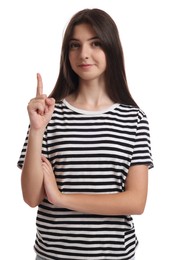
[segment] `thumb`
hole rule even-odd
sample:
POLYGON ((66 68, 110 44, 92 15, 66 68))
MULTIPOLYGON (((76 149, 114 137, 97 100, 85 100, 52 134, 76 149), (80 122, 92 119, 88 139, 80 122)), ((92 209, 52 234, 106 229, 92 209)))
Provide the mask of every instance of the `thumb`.
POLYGON ((55 99, 53 98, 46 98, 45 102, 48 107, 49 110, 51 107, 53 108, 55 104, 55 99))
POLYGON ((54 109, 55 103, 55 99, 53 98, 47 98, 45 99, 46 107, 45 112, 48 113, 52 113, 54 109))
POLYGON ((45 100, 47 105, 50 106, 54 106, 55 104, 55 99, 53 98, 46 98, 46 100, 45 100))
POLYGON ((53 98, 49 98, 49 99, 52 103, 54 106, 55 102, 55 99, 53 98))

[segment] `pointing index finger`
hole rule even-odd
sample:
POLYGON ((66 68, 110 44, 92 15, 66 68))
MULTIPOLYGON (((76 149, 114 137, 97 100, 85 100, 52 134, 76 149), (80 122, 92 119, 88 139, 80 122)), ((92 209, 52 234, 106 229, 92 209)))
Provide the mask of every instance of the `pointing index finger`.
POLYGON ((43 84, 41 75, 38 73, 37 74, 37 84, 36 97, 38 97, 42 95, 43 93, 43 84))

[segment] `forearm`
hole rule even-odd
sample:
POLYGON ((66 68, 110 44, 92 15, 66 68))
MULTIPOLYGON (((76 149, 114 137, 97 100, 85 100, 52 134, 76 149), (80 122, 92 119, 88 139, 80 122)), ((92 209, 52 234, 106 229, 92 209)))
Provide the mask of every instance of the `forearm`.
POLYGON ((146 200, 142 198, 140 198, 140 195, 136 193, 130 191, 126 191, 124 192, 113 194, 101 194, 95 195, 89 194, 91 195, 81 194, 61 194, 60 201, 60 206, 73 210, 81 212, 93 214, 108 215, 129 215, 142 214, 144 209, 146 200))
POLYGON ((43 137, 43 131, 35 131, 31 129, 30 129, 26 154, 21 177, 21 183, 22 187, 23 197, 26 203, 33 207, 37 206, 42 200, 44 197, 43 176, 41 158, 42 141, 43 137))
MULTIPOLYGON (((80 212, 92 214, 107 215, 129 215, 142 214, 144 210, 146 202, 148 185, 148 169, 147 165, 137 165, 129 168, 128 175, 126 181, 125 190, 126 191, 112 194, 65 194, 60 192, 56 183, 54 176, 53 169, 48 166, 44 172, 44 183, 47 197, 51 203, 59 207, 67 208, 73 210, 80 212)), ((44 159, 44 165, 49 165, 48 159, 44 159)))

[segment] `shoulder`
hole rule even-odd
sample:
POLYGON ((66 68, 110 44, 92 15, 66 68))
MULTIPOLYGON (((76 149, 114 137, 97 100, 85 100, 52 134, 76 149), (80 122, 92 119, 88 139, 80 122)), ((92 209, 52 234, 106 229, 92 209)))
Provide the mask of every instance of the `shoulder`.
POLYGON ((146 117, 146 114, 145 113, 141 108, 130 105, 122 104, 120 104, 117 108, 117 110, 118 112, 123 114, 128 115, 138 116, 140 118, 146 117))

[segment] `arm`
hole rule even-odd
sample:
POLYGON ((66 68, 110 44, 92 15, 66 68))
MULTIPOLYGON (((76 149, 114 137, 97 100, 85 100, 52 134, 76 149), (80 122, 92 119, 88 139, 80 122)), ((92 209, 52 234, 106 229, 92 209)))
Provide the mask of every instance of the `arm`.
MULTIPOLYGON (((45 190, 48 198, 50 202, 58 206, 81 212, 93 214, 108 215, 121 215, 142 214, 144 210, 147 196, 148 176, 148 166, 144 165, 138 165, 130 167, 128 175, 126 182, 126 188, 124 192, 113 194, 63 194, 58 190, 52 169, 50 169, 50 164, 44 171, 45 190)), ((49 164, 47 159, 43 158, 43 164, 49 164)))
POLYGON ((71 195, 64 195, 61 199, 62 206, 70 209, 87 213, 107 215, 129 215, 142 214, 144 210, 146 201, 147 193, 147 187, 148 179, 147 166, 134 166, 129 169, 129 171, 126 183, 126 189, 124 192, 113 194, 83 195, 79 194, 71 195))
POLYGON ((36 206, 41 202, 45 195, 44 185, 43 181, 44 177, 43 174, 41 157, 42 143, 44 133, 46 126, 50 119, 52 115, 55 103, 54 99, 47 98, 46 95, 42 95, 43 88, 41 76, 37 73, 37 90, 36 97, 29 102, 28 107, 28 112, 30 120, 30 129, 28 138, 28 142, 26 154, 22 171, 21 180, 21 184, 23 196, 25 202, 32 207, 36 206))
POLYGON ((45 195, 45 193, 43 183, 43 176, 41 158, 41 150, 42 144, 43 132, 36 131, 30 128, 28 139, 28 143, 27 148, 24 164, 22 169, 21 180, 21 184, 23 195, 24 200, 29 206, 34 207, 38 205, 43 199, 45 195))

